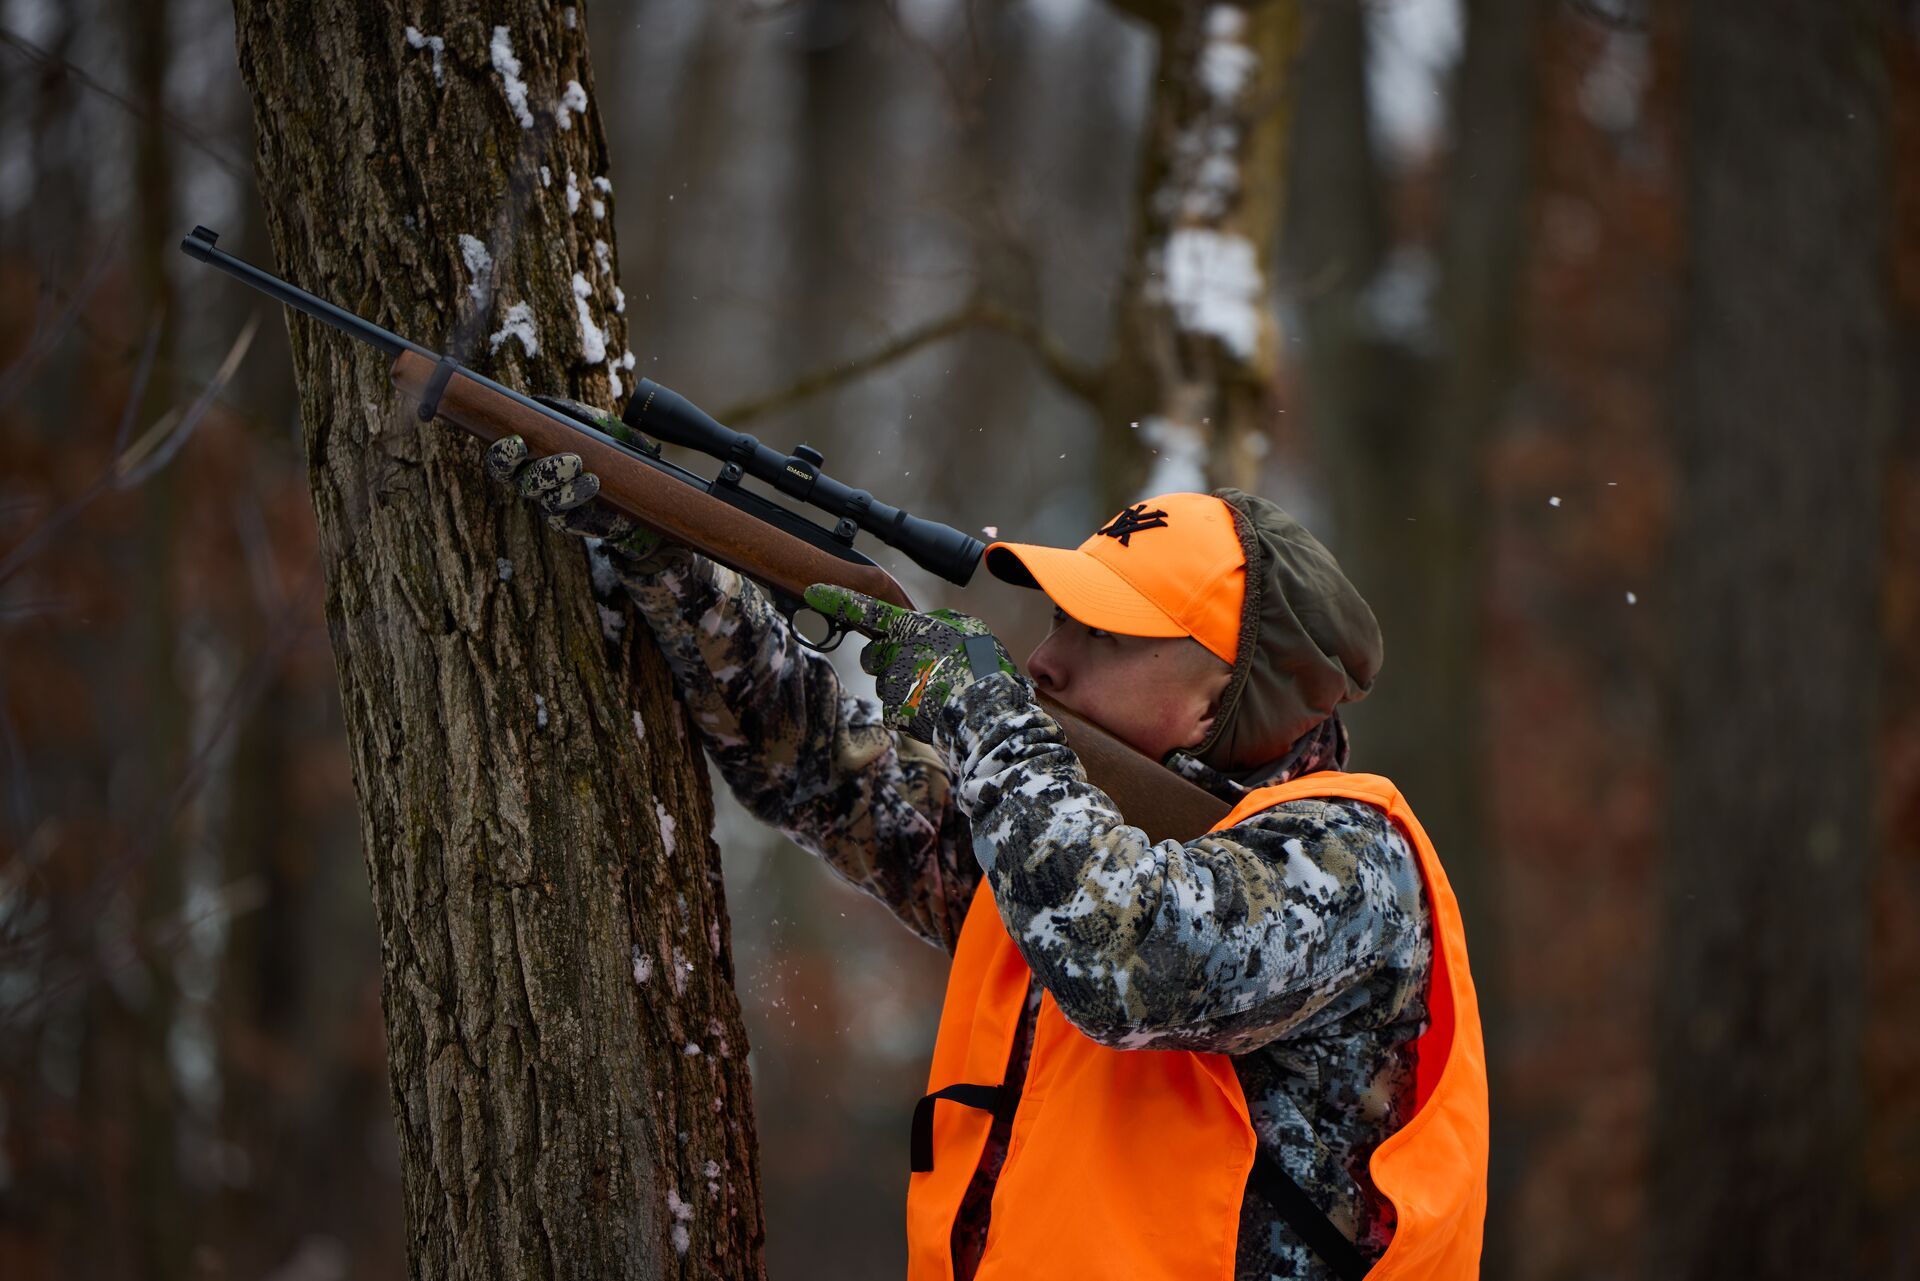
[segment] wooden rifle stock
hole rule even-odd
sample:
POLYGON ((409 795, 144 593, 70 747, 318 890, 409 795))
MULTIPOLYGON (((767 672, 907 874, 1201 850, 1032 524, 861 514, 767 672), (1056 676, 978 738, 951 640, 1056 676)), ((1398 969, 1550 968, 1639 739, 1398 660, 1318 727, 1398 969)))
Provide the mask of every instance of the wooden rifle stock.
MULTIPOLYGON (((522 436, 534 457, 572 451, 602 482, 599 498, 633 520, 796 599, 813 583, 834 583, 905 608, 915 608, 904 588, 880 567, 847 561, 782 531, 592 435, 525 406, 464 377, 456 369, 439 397, 437 415, 488 444, 509 434, 522 436)), ((1102 729, 1037 692, 1039 705, 1059 723, 1091 783, 1112 798, 1127 821, 1155 839, 1191 840, 1205 833, 1229 812, 1226 803, 1141 754, 1102 729)), ((405 350, 395 359, 390 376, 395 388, 417 402, 437 369, 433 359, 405 350)))

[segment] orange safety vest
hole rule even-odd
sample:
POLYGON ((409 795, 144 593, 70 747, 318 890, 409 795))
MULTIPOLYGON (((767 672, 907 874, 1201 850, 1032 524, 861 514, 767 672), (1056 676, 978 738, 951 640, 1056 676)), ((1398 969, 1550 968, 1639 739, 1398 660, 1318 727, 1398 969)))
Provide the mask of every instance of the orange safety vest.
MULTIPOLYGON (((976 1280, 1124 1278, 1136 1281, 1233 1281, 1240 1210, 1257 1147, 1243 1092, 1228 1055, 1180 1050, 1118 1050, 1100 1045, 1068 1024, 1049 992, 1041 1000, 1026 1081, 1014 1114, 1009 1147, 993 1193, 989 1232, 976 1280)), ((1396 1210, 1396 1229, 1386 1253, 1366 1274, 1370 1281, 1477 1277, 1486 1200, 1489 1123, 1484 1048, 1458 905, 1431 842, 1393 784, 1382 776, 1323 771, 1249 792, 1213 830, 1218 831, 1286 800, 1349 797, 1378 805, 1398 822, 1414 844, 1431 906, 1433 948, 1428 1030, 1416 1041, 1415 1115, 1375 1150, 1368 1164, 1375 1184, 1396 1210)), ((908 1281, 953 1281, 951 1231, 992 1125, 992 1091, 1006 1070, 1030 975, 983 878, 970 906, 955 954, 916 1141, 907 1201, 908 1281)))

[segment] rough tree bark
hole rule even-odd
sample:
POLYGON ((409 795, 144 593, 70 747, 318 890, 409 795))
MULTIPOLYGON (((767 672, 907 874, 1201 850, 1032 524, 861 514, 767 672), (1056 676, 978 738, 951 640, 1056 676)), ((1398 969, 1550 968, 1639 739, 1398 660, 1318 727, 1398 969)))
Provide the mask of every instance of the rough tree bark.
MULTIPOLYGON (((595 602, 583 549, 492 490, 473 442, 396 404, 382 356, 302 317, 288 318, 327 583, 327 605, 383 953, 385 1010, 413 1277, 759 1277, 762 1230, 748 1074, 705 774, 659 657, 616 602, 595 602)), ((289 279, 514 385, 613 405, 627 373, 603 134, 594 107, 583 10, 519 0, 419 8, 387 0, 238 0, 238 50, 258 126, 257 169, 278 266, 289 279)))
POLYGON ((1299 24, 1294 0, 1244 5, 1191 5, 1134 1, 1115 5, 1149 21, 1157 35, 1156 63, 1138 173, 1133 242, 1118 306, 1116 354, 1098 379, 1102 428, 1108 434, 1098 465, 1103 512, 1138 495, 1171 488, 1200 489, 1226 484, 1257 491, 1257 468, 1268 442, 1279 341, 1269 302, 1272 258, 1279 224, 1292 96, 1289 72, 1299 24), (1159 467, 1141 453, 1143 446, 1161 455, 1159 467))
POLYGON ((1673 409, 1681 476, 1668 585, 1676 622, 1667 701, 1670 788, 1663 944, 1656 995, 1656 1094, 1651 1156, 1652 1266, 1659 1276, 1759 1278, 1858 1274, 1868 875, 1875 845, 1879 568, 1892 387, 1886 6, 1866 0, 1755 6, 1720 0, 1688 8, 1686 44, 1689 289, 1673 409))

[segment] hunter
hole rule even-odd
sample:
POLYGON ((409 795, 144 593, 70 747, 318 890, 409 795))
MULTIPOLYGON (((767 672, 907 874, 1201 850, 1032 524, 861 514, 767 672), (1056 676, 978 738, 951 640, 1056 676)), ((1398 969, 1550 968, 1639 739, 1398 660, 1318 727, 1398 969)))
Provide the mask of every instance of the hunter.
POLYGON ((1458 908, 1430 842, 1390 781, 1346 771, 1350 745, 1337 705, 1365 697, 1383 660, 1376 618, 1325 547, 1275 504, 1234 489, 1162 495, 1130 506, 1073 549, 994 542, 984 556, 990 573, 1050 597, 1055 626, 1019 670, 995 640, 998 667, 977 678, 960 645, 988 629, 963 613, 906 611, 832 585, 809 588, 808 604, 876 636, 861 656, 881 701, 846 695, 830 662, 804 647, 758 584, 596 502, 599 481, 570 453, 533 460, 518 436, 489 447, 486 470, 540 507, 557 528, 595 539, 658 640, 705 749, 742 805, 882 903, 915 934, 954 958, 928 1088, 913 1117, 907 1217, 908 1281, 1103 1278, 1465 1278, 1477 1275, 1486 1192, 1487 1114, 1484 1054, 1458 908), (1233 806, 1213 832, 1189 841, 1153 841, 1091 784, 1036 688, 1233 806))

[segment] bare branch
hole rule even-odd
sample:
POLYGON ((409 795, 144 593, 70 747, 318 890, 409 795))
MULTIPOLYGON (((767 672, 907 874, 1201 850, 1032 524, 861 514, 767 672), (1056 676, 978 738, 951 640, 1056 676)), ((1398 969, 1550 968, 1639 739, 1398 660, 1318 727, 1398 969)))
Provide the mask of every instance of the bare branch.
POLYGON ((1097 409, 1102 404, 1102 390, 1107 380, 1106 368, 1090 368, 1075 360, 1029 316, 1011 311, 996 304, 983 302, 977 306, 976 322, 986 327, 997 329, 1026 343, 1043 368, 1065 390, 1097 409))
MULTIPOLYGON (((22 390, 33 371, 64 339, 67 333, 78 323, 83 306, 104 281, 107 267, 117 257, 119 245, 116 237, 90 266, 78 289, 67 297, 67 307, 51 327, 43 327, 38 321, 25 349, 15 363, 0 375, 0 406, 7 404, 22 390)), ((47 287, 50 296, 57 293, 49 283, 47 287)))
POLYGON ((1046 369, 1068 390, 1091 401, 1096 398, 1101 375, 1078 365, 1031 320, 988 301, 976 299, 946 316, 923 325, 851 361, 809 374, 775 392, 734 404, 717 415, 720 421, 734 425, 781 410, 796 402, 849 383, 932 344, 976 326, 998 329, 1028 342, 1046 369))
POLYGON ((164 110, 151 111, 96 79, 75 64, 36 45, 12 31, 0 27, 0 42, 10 46, 41 65, 58 67, 78 85, 113 102, 135 116, 154 120, 235 176, 252 182, 253 174, 252 166, 235 160, 199 132, 164 110))
POLYGON ((126 490, 140 483, 166 465, 190 437, 224 387, 238 370, 258 329, 260 312, 252 313, 213 378, 185 411, 171 410, 120 456, 115 464, 117 489, 126 490))

